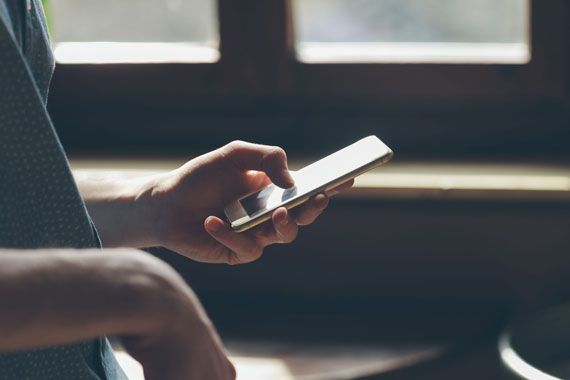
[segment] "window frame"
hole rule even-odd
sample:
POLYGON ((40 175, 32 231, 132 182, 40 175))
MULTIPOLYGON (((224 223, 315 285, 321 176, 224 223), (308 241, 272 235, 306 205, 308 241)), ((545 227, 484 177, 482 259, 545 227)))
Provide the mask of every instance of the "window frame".
POLYGON ((386 63, 342 64, 311 64, 295 63, 299 92, 321 96, 332 93, 340 93, 391 101, 398 99, 406 101, 429 98, 458 98, 483 101, 496 100, 506 97, 517 99, 551 96, 557 97, 564 94, 568 63, 568 51, 567 24, 568 6, 560 1, 546 3, 535 0, 531 0, 531 26, 530 39, 532 54, 530 62, 526 64, 393 64, 386 63), (556 45, 549 41, 557 41, 556 45))
MULTIPOLYGON (((563 0, 542 1, 531 0, 531 34, 532 58, 528 64, 410 64, 358 63, 352 64, 302 63, 296 59, 291 0, 218 0, 221 59, 216 63, 93 64, 61 64, 57 66, 50 108, 64 140, 77 147, 89 147, 81 137, 104 134, 110 148, 119 147, 136 134, 138 140, 128 142, 134 147, 170 147, 181 141, 200 142, 206 146, 219 145, 222 136, 274 141, 281 138, 284 145, 301 149, 305 146, 296 136, 290 136, 290 123, 313 126, 303 129, 303 135, 310 138, 335 128, 339 116, 366 120, 361 127, 364 132, 369 124, 384 122, 380 132, 392 132, 413 151, 422 152, 412 140, 415 133, 434 143, 424 128, 433 128, 434 134, 440 134, 452 123, 457 123, 457 113, 461 111, 466 118, 483 113, 514 123, 522 123, 520 128, 532 128, 527 119, 538 119, 547 112, 556 123, 566 113, 569 55, 570 6, 563 0), (415 126, 410 114, 425 122, 415 126), (404 123, 406 133, 396 130, 404 123), (157 139, 158 131, 166 133, 157 139)), ((460 143, 465 136, 457 132, 456 140, 460 143)), ((344 134, 334 130, 331 139, 344 134)), ((554 132, 559 133, 559 123, 554 124, 554 132)), ((506 131, 498 130, 507 139, 506 131)))

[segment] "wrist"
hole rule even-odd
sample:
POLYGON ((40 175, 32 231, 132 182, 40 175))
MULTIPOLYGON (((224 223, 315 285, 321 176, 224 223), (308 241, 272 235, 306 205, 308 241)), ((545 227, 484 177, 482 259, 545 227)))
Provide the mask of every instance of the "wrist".
POLYGON ((160 209, 158 202, 155 195, 161 182, 160 175, 127 178, 123 177, 117 178, 106 174, 99 177, 92 176, 78 181, 79 186, 87 207, 100 235, 104 248, 122 247, 141 248, 159 245, 159 241, 156 227, 160 209))
POLYGON ((126 183, 123 192, 125 201, 128 206, 128 210, 125 213, 127 220, 118 228, 121 232, 129 235, 129 240, 130 246, 137 248, 152 247, 161 245, 160 233, 161 197, 161 186, 164 181, 164 174, 155 175, 132 179, 126 183))
POLYGON ((118 288, 119 298, 123 300, 120 304, 130 306, 123 310, 136 327, 137 331, 132 331, 136 336, 143 337, 148 340, 160 335, 167 331, 174 333, 179 330, 185 330, 190 325, 197 330, 210 324, 209 320, 196 296, 186 283, 174 269, 164 262, 144 252, 139 252, 135 254, 123 255, 120 259, 119 270, 114 273, 120 278, 120 284, 118 288))

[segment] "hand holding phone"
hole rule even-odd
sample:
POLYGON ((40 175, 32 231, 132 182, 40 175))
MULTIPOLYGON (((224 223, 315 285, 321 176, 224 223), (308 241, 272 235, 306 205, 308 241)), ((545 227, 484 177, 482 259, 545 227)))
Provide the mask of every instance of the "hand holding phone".
POLYGON ((288 189, 282 189, 272 184, 254 193, 233 202, 226 207, 224 211, 233 229, 238 232, 243 232, 271 218, 272 212, 281 207, 289 209, 298 206, 317 194, 334 188, 390 160, 393 155, 392 150, 385 145, 382 141, 375 136, 369 136, 316 162, 301 169, 293 174, 296 185, 288 189))

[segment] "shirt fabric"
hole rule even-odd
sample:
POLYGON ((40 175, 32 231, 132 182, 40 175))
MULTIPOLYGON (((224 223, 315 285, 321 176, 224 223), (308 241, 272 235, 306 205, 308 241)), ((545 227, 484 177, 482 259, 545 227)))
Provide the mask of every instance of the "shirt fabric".
MULTIPOLYGON (((75 183, 64 152, 46 109, 49 86, 54 67, 54 62, 42 6, 39 0, 0 0, 0 248, 32 249, 37 248, 94 248, 100 246, 98 237, 75 183)), ((0 353, 0 380, 120 380, 127 379, 115 360, 107 338, 97 338, 64 346, 50 347, 22 352, 0 353)))

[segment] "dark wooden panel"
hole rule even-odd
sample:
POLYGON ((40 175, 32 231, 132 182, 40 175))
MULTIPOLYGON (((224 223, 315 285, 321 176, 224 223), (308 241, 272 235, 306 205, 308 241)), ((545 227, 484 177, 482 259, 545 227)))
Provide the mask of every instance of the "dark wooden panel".
POLYGON ((290 9, 288 2, 283 0, 267 0, 263 1, 253 0, 236 1, 232 0, 220 0, 221 50, 221 63, 223 71, 221 80, 226 88, 232 93, 262 96, 265 95, 286 92, 290 86, 290 65, 292 61, 293 40, 290 31, 289 17, 290 9))
POLYGON ((257 114, 229 111, 225 113, 206 110, 191 112, 170 111, 152 117, 144 113, 139 113, 134 106, 131 111, 121 107, 108 107, 93 109, 74 107, 54 115, 56 127, 66 148, 73 153, 160 155, 186 155, 214 149, 234 139, 238 139, 283 146, 294 155, 315 155, 315 149, 326 153, 366 135, 376 134, 397 151, 397 159, 402 161, 423 159, 460 160, 544 161, 548 160, 564 162, 570 158, 567 142, 570 137, 567 114, 559 106, 521 107, 486 112, 484 109, 435 111, 409 111, 406 117, 395 115, 389 110, 378 110, 374 116, 359 115, 357 111, 333 111, 327 115, 318 111, 296 114, 285 109, 277 111, 269 104, 257 114))
POLYGON ((570 208, 566 205, 556 204, 433 202, 360 202, 337 200, 315 226, 307 228, 293 245, 271 247, 260 261, 249 265, 233 267, 196 264, 181 258, 170 257, 192 286, 202 292, 219 292, 225 294, 245 295, 249 294, 294 295, 329 297, 407 297, 413 299, 493 298, 522 300, 529 304, 567 295, 570 284, 566 271, 570 246, 568 227, 570 223, 570 208))

